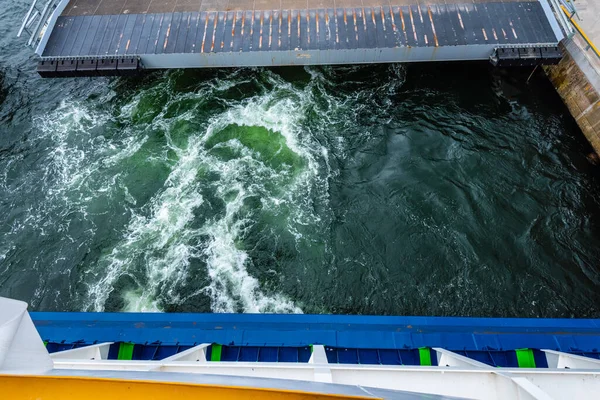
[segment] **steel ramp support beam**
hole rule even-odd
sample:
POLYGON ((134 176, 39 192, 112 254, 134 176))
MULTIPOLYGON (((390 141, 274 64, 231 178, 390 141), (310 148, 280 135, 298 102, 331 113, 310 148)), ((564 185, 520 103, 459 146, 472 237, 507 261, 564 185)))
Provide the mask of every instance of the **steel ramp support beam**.
POLYGON ((593 369, 600 370, 600 360, 582 356, 551 350, 541 350, 545 353, 549 368, 585 369, 593 369))
POLYGON ((52 353, 51 352, 50 356, 53 360, 57 359, 72 360, 104 360, 108 359, 108 354, 110 346, 114 342, 107 342, 105 343, 98 344, 52 353))

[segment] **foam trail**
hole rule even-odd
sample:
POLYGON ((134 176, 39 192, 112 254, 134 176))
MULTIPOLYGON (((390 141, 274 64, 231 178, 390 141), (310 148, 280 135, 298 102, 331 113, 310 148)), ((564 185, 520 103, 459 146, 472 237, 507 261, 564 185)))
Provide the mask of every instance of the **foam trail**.
MULTIPOLYGON (((307 68, 312 80, 302 88, 295 86, 267 69, 245 76, 240 72, 200 83, 197 91, 177 91, 177 73, 166 74, 165 78, 126 101, 116 114, 66 102, 42 124, 48 137, 56 144, 45 174, 50 196, 69 206, 58 205, 54 208, 65 216, 75 209, 86 217, 89 206, 110 200, 116 203, 124 216, 115 228, 121 235, 106 247, 96 264, 87 264, 83 279, 88 291, 82 297, 85 309, 101 311, 116 306, 128 311, 160 311, 172 306, 185 305, 194 295, 208 297, 212 310, 218 312, 301 312, 301 307, 282 294, 265 287, 250 271, 261 269, 244 245, 258 239, 250 236, 254 227, 265 217, 267 235, 290 235, 297 251, 308 249, 321 239, 310 235, 327 227, 329 180, 332 174, 327 148, 314 138, 311 129, 318 131, 338 123, 353 124, 347 113, 348 108, 359 110, 363 103, 375 103, 399 86, 382 86, 376 90, 385 94, 379 97, 370 90, 353 90, 338 94, 331 90, 339 70, 307 68), (253 83, 260 85, 257 96, 232 101, 222 93, 253 83), (160 177, 140 175, 147 165, 169 168, 160 177), (150 198, 140 197, 140 179, 157 186, 150 198), (271 146, 269 158, 280 158, 275 164, 260 153, 266 146, 271 146), (112 124, 124 127, 109 137, 102 136, 104 131, 114 131, 112 124), (318 115, 316 126, 307 125, 307 115, 318 115), (227 104, 221 109, 206 106, 214 100, 227 104), (283 146, 274 150, 273 143, 283 146), (237 132, 235 127, 248 127, 237 132), (246 133, 255 138, 249 141, 246 133)), ((49 215, 48 207, 33 215, 49 215)), ((93 220, 88 243, 93 243, 93 220)))
POLYGON ((245 221, 241 220, 235 221, 235 216, 243 204, 245 193, 241 189, 236 199, 228 204, 225 217, 207 226, 202 230, 211 236, 203 254, 207 257, 208 272, 211 282, 207 289, 212 299, 212 309, 216 312, 236 312, 241 308, 245 312, 259 313, 263 312, 286 313, 300 313, 301 309, 296 306, 282 295, 268 296, 261 292, 258 281, 247 272, 246 267, 249 260, 246 252, 236 249, 235 241, 243 227, 245 221))
MULTIPOLYGON (((295 176, 287 169, 276 171, 256 158, 256 154, 234 140, 224 144, 240 150, 240 157, 225 161, 210 153, 205 144, 207 139, 231 124, 262 127, 281 134, 289 148, 306 159, 311 160, 310 153, 297 141, 296 126, 298 105, 288 98, 274 101, 272 94, 254 98, 211 119, 205 133, 190 136, 184 149, 171 145, 178 157, 162 191, 151 200, 146 214, 135 212, 122 241, 100 262, 99 267, 89 271, 95 278, 88 288, 91 309, 102 311, 118 279, 124 275, 135 277, 142 268, 144 277, 133 279, 139 281, 140 289, 126 292, 124 298, 127 310, 160 309, 160 298, 173 305, 183 301, 177 293, 177 288, 186 284, 188 267, 194 258, 206 263, 209 284, 202 290, 211 297, 212 310, 218 312, 300 312, 302 310, 281 294, 268 295, 261 291, 258 280, 249 274, 246 268, 251 261, 246 252, 237 248, 236 242, 244 232, 244 226, 253 222, 243 217, 244 201, 251 196, 266 198, 274 195, 264 184, 269 180, 278 182, 287 187, 279 203, 288 203, 293 199, 284 197, 304 187, 317 173, 309 168, 295 176), (202 191, 208 189, 226 204, 224 211, 198 228, 192 228, 196 212, 204 203, 202 191), (215 182, 206 181, 205 175, 219 175, 215 182)), ((302 215, 293 216, 301 221, 302 215)))
MULTIPOLYGON (((178 162, 167 179, 166 188, 157 196, 151 200, 149 216, 134 214, 128 227, 124 240, 113 249, 109 256, 100 261, 101 268, 90 272, 102 276, 100 280, 89 285, 88 292, 92 302, 90 306, 95 310, 100 311, 104 310, 105 303, 112 290, 113 285, 119 277, 131 271, 140 263, 145 264, 147 280, 141 294, 141 298, 151 298, 158 289, 172 290, 174 283, 185 277, 190 255, 194 253, 194 245, 190 243, 195 233, 184 228, 194 217, 193 210, 202 204, 203 199, 195 182, 199 165, 198 146, 192 146, 187 153, 182 153, 178 162)), ((128 293, 128 304, 136 304, 132 300, 133 293, 128 293)))
POLYGON ((89 225, 89 230, 77 240, 84 246, 94 233, 94 222, 88 218, 90 207, 100 198, 112 197, 119 189, 118 181, 119 173, 118 163, 134 154, 143 144, 147 138, 134 135, 127 130, 122 131, 122 135, 115 135, 109 140, 100 135, 93 135, 89 133, 105 127, 112 118, 108 113, 92 109, 82 102, 63 100, 58 108, 49 114, 35 117, 33 123, 39 134, 30 140, 35 148, 42 149, 44 157, 39 168, 28 170, 24 175, 23 184, 17 187, 8 188, 5 181, 1 184, 17 199, 25 197, 38 198, 43 195, 44 201, 33 204, 22 217, 15 222, 10 233, 14 235, 30 229, 42 236, 65 232, 72 221, 83 220, 89 225), (104 173, 114 167, 117 172, 108 174, 104 173))
POLYGON ((130 312, 159 312, 161 311, 158 305, 157 306, 157 301, 147 296, 147 293, 143 293, 138 291, 129 291, 124 293, 123 298, 125 302, 125 306, 123 311, 130 312))
POLYGON ((246 252, 236 248, 235 241, 239 238, 250 221, 238 218, 246 198, 258 195, 263 199, 263 207, 277 207, 283 203, 295 205, 295 213, 292 217, 303 223, 309 223, 304 212, 304 206, 295 195, 311 186, 318 177, 316 164, 310 148, 302 143, 299 137, 299 120, 303 113, 303 101, 306 105, 305 93, 300 93, 301 97, 295 100, 289 97, 275 102, 273 94, 255 98, 243 105, 231 108, 224 114, 214 119, 209 127, 206 139, 228 125, 235 124, 256 127, 262 127, 279 133, 285 138, 287 146, 308 162, 308 167, 295 177, 291 177, 290 171, 282 171, 276 172, 261 163, 256 163, 251 157, 244 157, 231 160, 224 164, 215 163, 222 172, 216 194, 223 199, 232 191, 237 192, 235 198, 227 203, 224 217, 204 227, 203 232, 212 237, 202 252, 207 258, 208 272, 211 282, 207 288, 212 300, 212 310, 218 312, 235 312, 241 308, 244 312, 291 312, 298 313, 302 310, 281 294, 267 296, 260 291, 258 281, 247 272, 246 266, 250 261, 246 252), (261 182, 270 180, 286 186, 284 192, 274 201, 267 200, 271 194, 261 182), (255 178, 249 185, 244 180, 248 178, 244 171, 249 159, 255 178))

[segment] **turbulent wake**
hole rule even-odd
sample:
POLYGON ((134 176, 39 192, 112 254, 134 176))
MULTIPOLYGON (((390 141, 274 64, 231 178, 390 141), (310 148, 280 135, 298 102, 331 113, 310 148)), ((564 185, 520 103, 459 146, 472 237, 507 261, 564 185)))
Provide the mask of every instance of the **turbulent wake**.
POLYGON ((598 208, 594 177, 558 106, 547 105, 545 88, 524 78, 496 74, 484 67, 433 64, 303 68, 176 71, 149 74, 141 78, 45 81, 30 83, 47 89, 19 91, 19 86, 31 82, 11 78, 7 94, 14 113, 0 109, 0 121, 11 128, 0 149, 0 294, 29 301, 33 309, 107 311, 332 313, 531 316, 595 316, 589 299, 598 299, 597 234, 593 214, 598 208), (36 93, 21 99, 15 93, 36 93), (50 96, 60 91, 64 98, 50 96))
MULTIPOLYGON (((272 268, 261 271, 262 260, 249 254, 263 242, 275 242, 292 239, 294 251, 315 245, 314 228, 327 223, 329 169, 327 148, 315 138, 315 132, 328 127, 345 102, 357 102, 356 93, 339 97, 322 95, 327 78, 315 70, 310 70, 310 84, 299 88, 266 70, 246 73, 233 72, 207 80, 193 90, 177 91, 178 72, 167 74, 161 81, 131 97, 110 114, 105 110, 98 111, 84 103, 64 102, 58 111, 37 120, 40 128, 56 147, 50 155, 46 179, 51 207, 65 214, 75 211, 90 224, 88 241, 92 242, 101 219, 112 219, 110 212, 117 212, 124 227, 114 226, 117 239, 105 243, 97 260, 83 266, 82 280, 75 285, 86 289, 79 297, 87 310, 165 311, 176 306, 208 298, 213 312, 302 312, 301 306, 267 283, 283 272, 272 268), (255 93, 238 100, 227 99, 228 94, 249 85, 255 86, 255 93), (123 206, 112 210, 101 204, 123 199, 123 206), (315 113, 319 114, 317 126, 307 126, 307 117, 315 113), (250 271, 258 271, 267 276, 266 286, 250 271), (110 137, 103 133, 116 126, 120 129, 110 137), (143 190, 144 186, 153 188, 153 195, 143 190)), ((114 91, 106 97, 114 101, 114 91)), ((318 252, 326 251, 316 244, 318 252)), ((266 262, 277 268, 277 262, 266 262)))

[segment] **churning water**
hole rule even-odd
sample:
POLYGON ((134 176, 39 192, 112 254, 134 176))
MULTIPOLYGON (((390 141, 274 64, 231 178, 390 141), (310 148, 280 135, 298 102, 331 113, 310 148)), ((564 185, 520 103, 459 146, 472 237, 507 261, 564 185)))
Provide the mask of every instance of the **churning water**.
POLYGON ((39 310, 358 313, 443 315, 600 317, 600 244, 598 168, 585 158, 591 150, 542 73, 525 83, 529 71, 494 70, 484 64, 396 65, 156 72, 140 78, 43 80, 35 77, 33 56, 14 36, 28 2, 1 0, 0 114, 0 295, 23 299, 39 310))

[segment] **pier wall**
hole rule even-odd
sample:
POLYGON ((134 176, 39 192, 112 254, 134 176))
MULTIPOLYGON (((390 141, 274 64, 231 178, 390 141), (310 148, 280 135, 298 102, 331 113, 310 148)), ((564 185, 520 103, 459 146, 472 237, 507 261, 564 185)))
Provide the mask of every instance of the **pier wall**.
POLYGON ((546 73, 584 134, 596 152, 600 155, 600 70, 593 65, 575 41, 568 39, 561 45, 565 56, 558 65, 545 68, 546 73))
MULTIPOLYGON (((545 67, 545 71, 582 131, 598 155, 600 155, 600 60, 589 47, 578 32, 572 39, 564 39, 559 46, 565 55, 558 65, 545 67)), ((576 3, 580 11, 581 19, 580 24, 591 41, 598 47, 600 43, 600 4, 587 0, 581 0, 576 3)))

